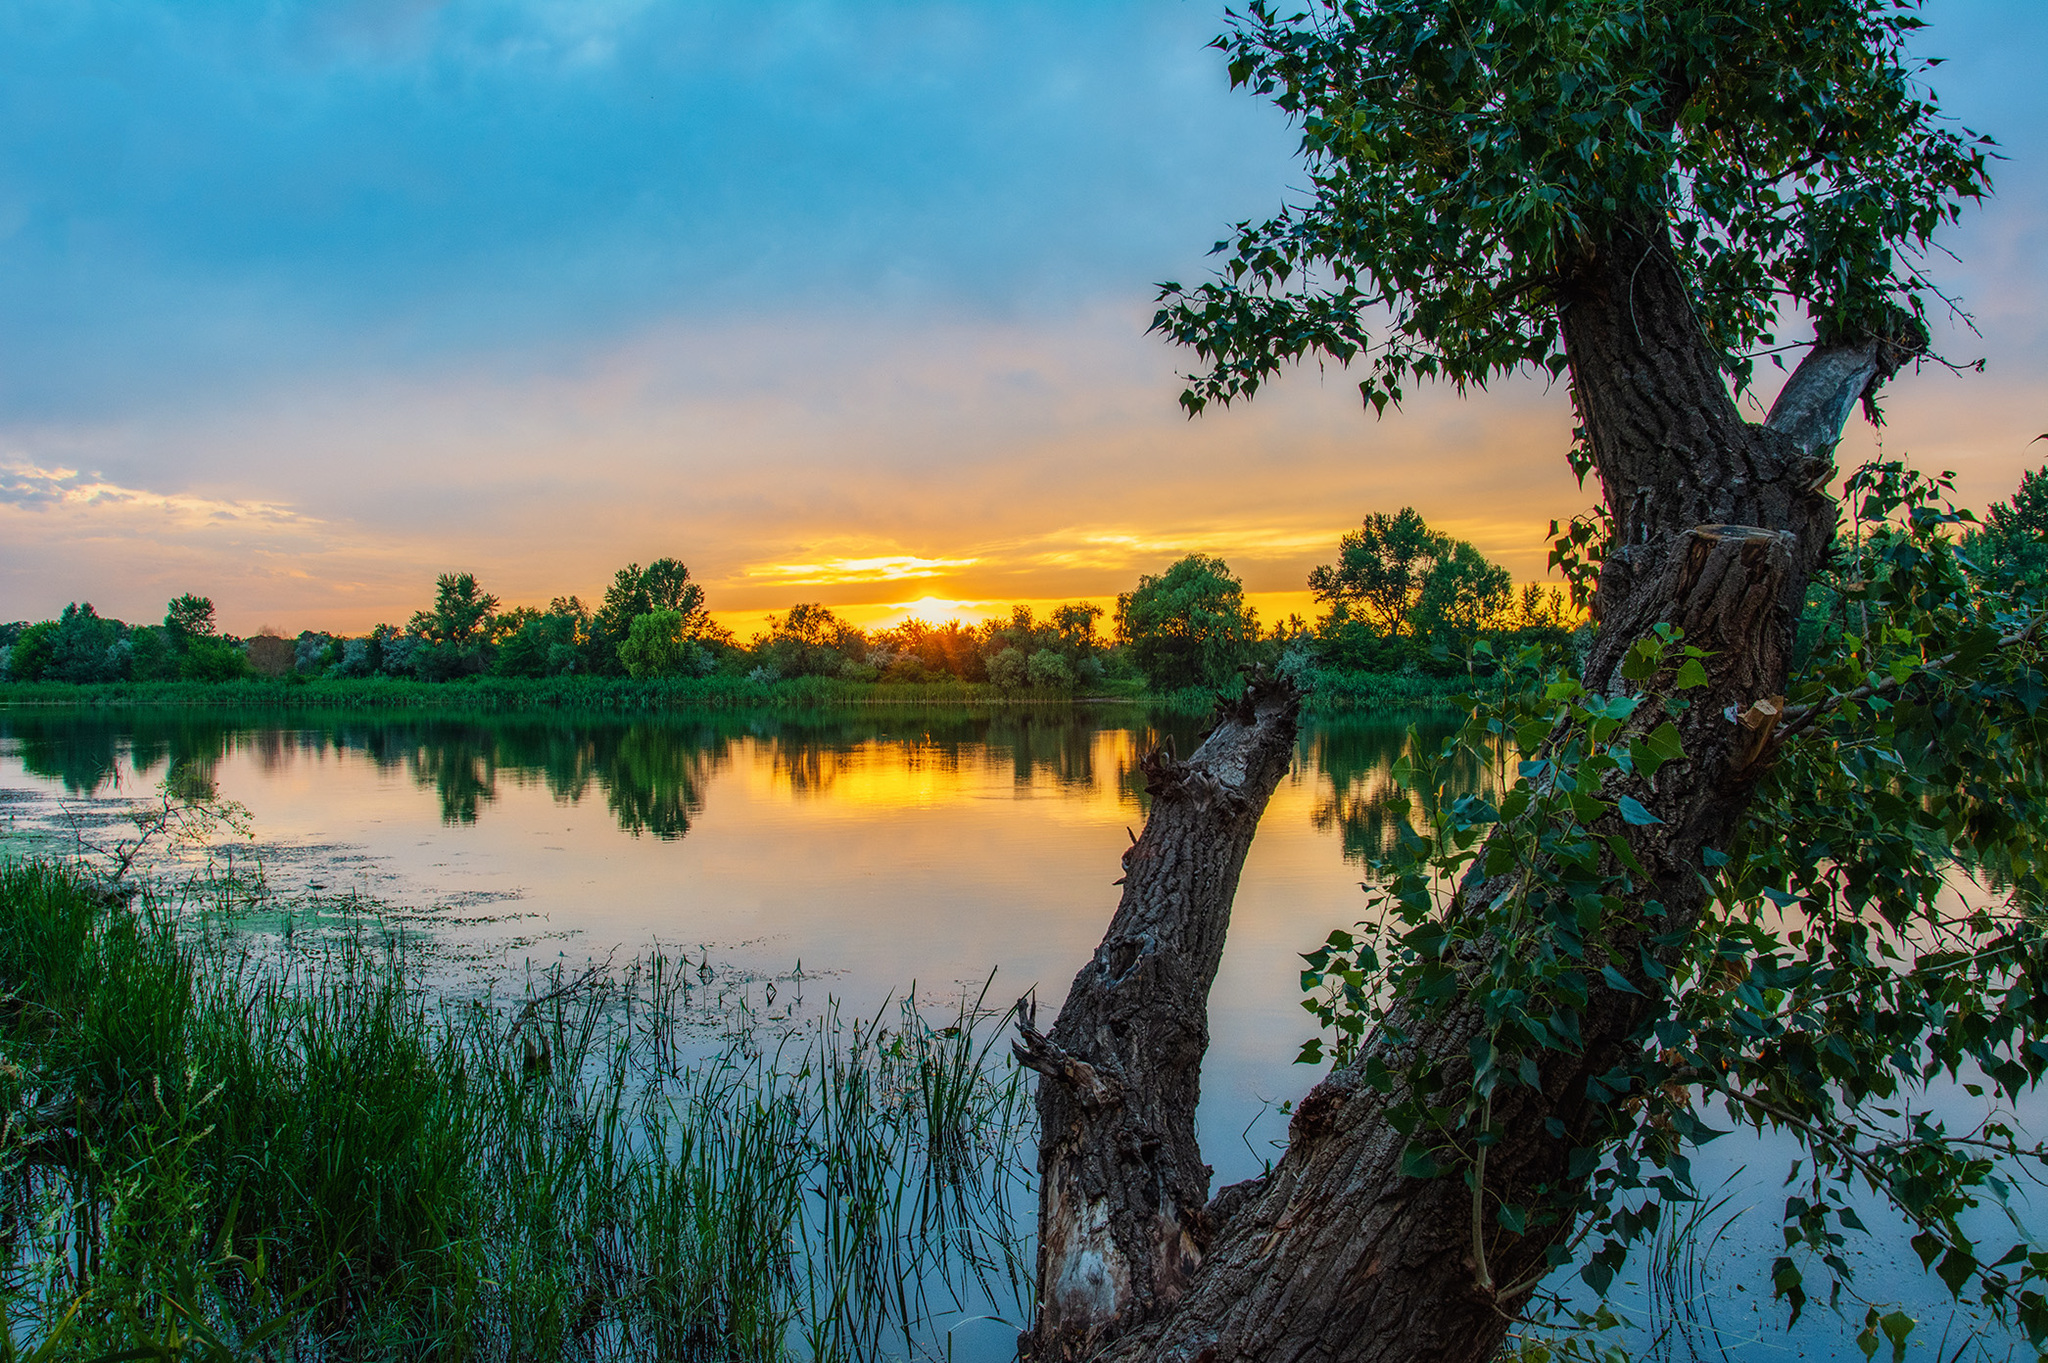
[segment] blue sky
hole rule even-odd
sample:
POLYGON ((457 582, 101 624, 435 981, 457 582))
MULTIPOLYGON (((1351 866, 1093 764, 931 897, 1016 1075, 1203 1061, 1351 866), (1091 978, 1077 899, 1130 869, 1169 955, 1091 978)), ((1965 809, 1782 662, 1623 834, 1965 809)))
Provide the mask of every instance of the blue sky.
MULTIPOLYGON (((1292 377, 1249 408, 1187 424, 1174 408, 1176 355, 1142 334, 1154 280, 1193 276, 1228 221, 1269 212, 1293 181, 1292 135, 1272 109, 1226 88, 1211 5, 1182 0, 1076 3, 487 3, 30 3, 0 5, 0 618, 39 618, 77 597, 146 620, 176 591, 209 591, 231 627, 361 629, 417 605, 436 571, 471 568, 510 601, 597 589, 621 561, 678 553, 735 613, 821 598, 876 618, 903 605, 1108 595, 1188 549, 1221 551, 1275 607, 1359 514, 1411 502, 1534 578, 1543 521, 1584 505, 1557 456, 1569 422, 1559 393, 1513 384, 1470 402, 1424 392, 1398 418, 1367 420, 1341 375, 1292 377)), ((1957 232, 1951 281, 1984 332, 1942 338, 1954 359, 1992 358, 1982 378, 1928 374, 1897 386, 1886 448, 1959 470, 1975 498, 2007 493, 2048 421, 2044 281, 2048 108, 2034 64, 2048 47, 2048 7, 2031 0, 1934 0, 1928 37, 1950 108, 2007 144, 1998 201, 1957 232)))

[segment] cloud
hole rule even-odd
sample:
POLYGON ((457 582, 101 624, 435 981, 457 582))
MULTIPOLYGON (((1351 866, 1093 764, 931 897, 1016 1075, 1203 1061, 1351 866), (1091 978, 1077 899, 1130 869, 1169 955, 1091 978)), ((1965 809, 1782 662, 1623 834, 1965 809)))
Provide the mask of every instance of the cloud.
POLYGON ((830 558, 817 563, 765 565, 743 569, 746 578, 764 580, 783 587, 881 583, 938 577, 950 570, 972 566, 980 560, 973 558, 925 558, 908 555, 885 555, 863 558, 830 558))
POLYGON ((0 504, 31 510, 61 508, 103 521, 116 516, 130 523, 145 521, 172 532, 224 526, 259 527, 278 530, 307 531, 322 523, 287 506, 263 501, 209 498, 185 493, 164 493, 122 486, 96 474, 86 475, 74 468, 44 467, 21 461, 0 462, 0 504))

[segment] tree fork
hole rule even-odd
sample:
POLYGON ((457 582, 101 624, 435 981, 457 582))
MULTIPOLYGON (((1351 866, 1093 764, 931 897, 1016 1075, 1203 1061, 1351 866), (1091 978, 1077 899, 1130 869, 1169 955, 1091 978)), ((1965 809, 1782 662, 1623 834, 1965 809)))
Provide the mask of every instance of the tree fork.
MULTIPOLYGON (((1041 1083, 1041 1316, 1030 1343, 1041 1357, 1186 1360, 1190 1362, 1484 1360, 1498 1348, 1523 1294, 1544 1276, 1545 1252, 1569 1227, 1518 1235, 1475 1225, 1464 1180, 1404 1176, 1405 1139, 1385 1118, 1394 1096, 1372 1091, 1355 1067, 1330 1074, 1296 1109, 1287 1151, 1271 1175, 1195 1209, 1208 1175, 1192 1145, 1149 1146, 1155 1115, 1181 1103, 1189 1117, 1205 1028, 1199 1011, 1219 955, 1228 902, 1205 911, 1200 955, 1178 963, 1158 930, 1173 914, 1125 922, 1131 893, 1102 949, 1081 975, 1054 1037, 1021 1048, 1035 1067, 1066 1077, 1041 1083), (1173 983, 1173 1005, 1110 1015, 1110 981, 1144 956, 1148 991, 1173 983)), ((1687 928, 1705 907, 1700 854, 1733 831, 1774 746, 1800 602, 1833 537, 1834 506, 1826 491, 1842 420, 1904 357, 1879 338, 1814 347, 1763 424, 1740 418, 1659 228, 1632 233, 1583 259, 1560 309, 1578 405, 1617 532, 1596 597, 1601 623, 1584 681, 1600 693, 1623 689, 1618 666, 1630 647, 1667 622, 1707 652, 1708 682, 1677 721, 1689 758, 1625 787, 1658 822, 1615 826, 1651 874, 1630 913, 1601 929, 1629 957, 1652 944, 1640 910, 1650 897, 1662 905, 1659 934, 1687 928)), ((1574 1186, 1565 1164, 1572 1144, 1598 1141, 1604 1115, 1585 1084, 1625 1055, 1657 989, 1636 978, 1639 994, 1596 986, 1583 1017, 1584 1049, 1546 1061, 1540 1087, 1497 1094, 1485 1186, 1504 1201, 1574 1186)), ((1434 1057, 1450 1086, 1470 1078, 1469 1045, 1483 1027, 1473 1008, 1399 1010, 1402 1046, 1434 1057)), ((1252 827, 1239 813, 1215 856, 1228 856, 1232 888, 1252 827)), ((1406 1070, 1403 1054, 1384 1055, 1394 1073, 1406 1070)), ((1185 808, 1173 826, 1194 831, 1185 808)))
POLYGON ((1122 899, 1099 949, 1077 975, 1049 1036, 1035 1029, 1031 1009, 1021 1014, 1016 1055, 1042 1076, 1036 1096, 1041 1125, 1038 1301, 1036 1327, 1019 1342, 1027 1357, 1049 1360, 1081 1359, 1117 1333, 1166 1309, 1181 1296, 1212 1242, 1214 1226, 1208 1207, 1210 1168, 1202 1162, 1194 1126, 1201 1063, 1208 1041, 1207 1000, 1221 957, 1238 880, 1260 815, 1292 761, 1300 701, 1294 686, 1283 680, 1259 680, 1221 713, 1218 725, 1185 763, 1160 750, 1141 764, 1153 802, 1142 835, 1125 851, 1122 899))

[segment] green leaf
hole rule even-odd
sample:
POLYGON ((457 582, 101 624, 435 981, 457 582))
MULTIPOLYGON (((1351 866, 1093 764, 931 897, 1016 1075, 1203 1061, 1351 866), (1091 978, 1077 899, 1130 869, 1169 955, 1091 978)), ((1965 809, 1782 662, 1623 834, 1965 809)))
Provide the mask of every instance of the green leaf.
POLYGON ((1649 734, 1631 742, 1629 752, 1632 763, 1645 780, 1654 780, 1657 773, 1667 762, 1684 759, 1682 740, 1676 727, 1668 719, 1649 734))
POLYGON ((1619 812, 1626 823, 1637 826, 1660 824, 1662 820, 1653 815, 1638 801, 1632 797, 1624 795, 1617 800, 1619 812))
POLYGON ((1679 668, 1675 681, 1675 688, 1682 691, 1708 685, 1710 679, 1703 665, 1696 659, 1687 659, 1679 668))
POLYGON ((1401 1160, 1401 1172, 1404 1177, 1426 1179, 1438 1177, 1442 1171, 1429 1149, 1414 1145, 1404 1147, 1401 1160))
POLYGON ((1893 1311, 1881 1317, 1878 1323, 1884 1334, 1891 1344, 1894 1363, 1901 1363, 1906 1356, 1909 1339, 1914 1330, 1916 1322, 1903 1311, 1893 1311))
POLYGON ((1616 969, 1610 965, 1602 968, 1601 977, 1611 988, 1634 995, 1643 996, 1643 991, 1638 988, 1616 969))

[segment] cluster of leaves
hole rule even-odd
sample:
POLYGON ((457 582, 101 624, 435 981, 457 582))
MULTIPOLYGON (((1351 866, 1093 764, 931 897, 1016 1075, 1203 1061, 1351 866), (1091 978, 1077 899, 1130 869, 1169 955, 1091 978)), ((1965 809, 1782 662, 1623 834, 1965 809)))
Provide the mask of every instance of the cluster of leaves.
POLYGON ((1216 45, 1229 53, 1231 76, 1299 121, 1311 197, 1266 222, 1236 224, 1220 278, 1193 289, 1163 284, 1154 328, 1195 349, 1207 366, 1181 397, 1189 411, 1251 395, 1284 365, 1307 356, 1367 364, 1359 389, 1375 410, 1401 399, 1404 381, 1442 376, 1462 386, 1526 366, 1558 375, 1567 369, 1555 303, 1579 256, 1605 242, 1650 232, 1676 254, 1702 320, 1736 380, 1747 383, 1752 350, 1771 346, 1785 300, 1799 302, 1825 333, 1925 340, 1919 318, 1932 288, 1915 264, 1933 232, 1988 189, 1988 142, 1945 123, 1908 47, 1921 0, 1708 0, 1669 6, 1598 0, 1251 0, 1216 45))
MULTIPOLYGON (((2040 911, 2048 894, 2048 727, 2039 584, 1989 570, 1966 551, 1974 517, 1949 505, 1949 482, 1883 463, 1851 476, 1839 559, 1813 590, 1804 635, 1808 653, 1778 722, 1776 759, 1738 835, 1696 869, 1711 897, 1701 922, 1670 932, 1626 838, 1596 830, 1655 819, 1616 787, 1685 757, 1673 719, 1705 676, 1700 655, 1672 630, 1638 646, 1623 668, 1630 695, 1590 696, 1533 650, 1504 662, 1461 733, 1395 770, 1420 815, 1378 862, 1369 919, 1307 957, 1306 1003, 1332 1038, 1306 1047, 1304 1060, 1333 1053, 1388 1093, 1411 1094, 1390 1115, 1410 1139, 1409 1174, 1461 1174, 1474 1189, 1474 1256, 1482 1283, 1504 1298, 1535 1285, 1488 1282, 1485 1255, 1503 1236, 1544 1235, 1548 1270, 1573 1262, 1598 1294, 1673 1203, 1696 1199, 1688 1152, 1717 1135, 1713 1115, 1787 1134, 1801 1144, 1772 1283, 1797 1319, 1817 1265, 1836 1304, 1854 1288, 1844 1245, 1873 1199, 1894 1209, 1921 1260, 1959 1300, 2013 1317, 2037 1346, 2048 1340, 2048 1258, 2016 1223, 2012 1238, 1986 1238, 1982 1222, 2044 1158, 2011 1109, 2048 1071, 2048 944, 2040 911), (1579 1052, 1581 1019, 1593 985, 1650 999, 1629 1057, 1590 1082, 1602 1119, 1592 1131, 1551 1132, 1573 1143, 1571 1186, 1512 1207, 1485 1187, 1494 1098, 1505 1088, 1540 1085, 1547 1060, 1579 1052), (1454 1003, 1483 1014, 1467 1072, 1397 1073, 1403 1028, 1454 1003), (1454 756, 1491 763, 1492 789, 1454 795, 1441 774, 1454 756), (1983 1111, 1961 1128, 1949 1116, 1965 1096, 1983 1111)), ((1860 1345, 1903 1350, 1911 1320, 1868 1302, 1860 1345)))

